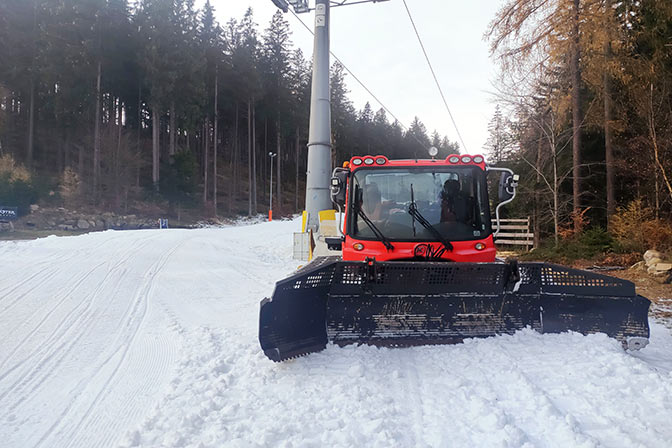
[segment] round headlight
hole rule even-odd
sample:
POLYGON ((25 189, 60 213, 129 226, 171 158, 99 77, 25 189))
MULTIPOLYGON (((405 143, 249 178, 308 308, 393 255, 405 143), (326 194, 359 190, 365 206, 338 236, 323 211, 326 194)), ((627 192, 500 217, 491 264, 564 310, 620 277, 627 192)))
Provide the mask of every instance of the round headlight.
POLYGON ((454 164, 459 162, 459 160, 460 160, 458 156, 452 156, 449 158, 449 162, 454 164))
POLYGON ((470 156, 465 156, 467 155, 461 157, 461 162, 464 163, 469 163, 473 160, 472 159, 470 156))
POLYGON ((475 249, 480 251, 486 248, 486 245, 483 243, 480 242, 475 244, 475 249))
POLYGON ((367 165, 373 165, 374 161, 374 159, 370 158, 366 158, 365 160, 364 158, 364 163, 367 165))
POLYGON ((376 164, 381 165, 385 164, 386 163, 386 159, 382 157, 380 157, 376 159, 376 164))
POLYGON ((430 156, 433 157, 435 157, 438 153, 438 149, 436 147, 432 146, 433 147, 430 147, 428 151, 430 156))
POLYGON ((476 156, 473 158, 473 162, 479 164, 483 162, 484 160, 485 159, 481 156, 476 156))
POLYGON ((358 166, 362 164, 362 159, 356 158, 358 159, 353 159, 352 162, 353 165, 358 166))
POLYGON ((364 245, 361 243, 355 243, 354 245, 353 243, 353 247, 356 251, 360 251, 364 249, 364 245))

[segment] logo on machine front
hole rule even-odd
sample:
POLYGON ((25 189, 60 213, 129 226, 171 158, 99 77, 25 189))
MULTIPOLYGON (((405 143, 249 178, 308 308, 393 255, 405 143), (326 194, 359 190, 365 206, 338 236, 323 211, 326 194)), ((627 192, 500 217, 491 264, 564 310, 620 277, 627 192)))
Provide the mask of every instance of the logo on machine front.
POLYGON ((419 258, 430 259, 441 258, 446 251, 445 247, 439 246, 434 246, 428 243, 423 243, 415 246, 414 251, 414 257, 419 258))

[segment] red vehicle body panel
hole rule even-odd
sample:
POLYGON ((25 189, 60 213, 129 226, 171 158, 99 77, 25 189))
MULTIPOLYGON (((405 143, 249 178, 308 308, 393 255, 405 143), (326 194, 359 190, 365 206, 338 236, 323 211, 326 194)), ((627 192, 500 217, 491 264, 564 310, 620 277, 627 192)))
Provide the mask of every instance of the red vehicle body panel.
MULTIPOLYGON (((393 250, 388 250, 382 242, 373 240, 361 240, 353 238, 347 234, 347 224, 348 214, 346 213, 343 222, 343 234, 346 235, 342 246, 343 260, 350 261, 363 261, 369 258, 374 258, 378 261, 386 261, 412 259, 425 254, 427 250, 440 254, 440 258, 447 261, 460 262, 491 262, 495 261, 496 250, 492 234, 485 238, 463 241, 450 241, 453 246, 453 251, 442 251, 443 245, 439 242, 434 241, 420 242, 392 242, 393 250), (475 248, 478 242, 485 247, 479 250, 475 248), (359 250, 354 249, 354 245, 364 246, 359 250)), ((362 168, 371 169, 383 169, 393 167, 408 167, 421 166, 425 167, 438 166, 476 166, 485 172, 486 166, 483 156, 469 156, 472 160, 471 162, 462 162, 462 156, 457 156, 460 160, 456 163, 449 161, 456 156, 452 155, 443 160, 427 159, 388 160, 385 156, 371 156, 353 157, 349 163, 349 167, 352 172, 362 168), (374 163, 367 165, 363 162, 357 165, 352 162, 357 159, 373 159, 374 163), (479 158, 483 161, 474 164, 473 158, 479 158), (384 159, 385 163, 379 165, 375 160, 384 159)), ((349 182, 346 194, 346 204, 349 204, 349 182)))

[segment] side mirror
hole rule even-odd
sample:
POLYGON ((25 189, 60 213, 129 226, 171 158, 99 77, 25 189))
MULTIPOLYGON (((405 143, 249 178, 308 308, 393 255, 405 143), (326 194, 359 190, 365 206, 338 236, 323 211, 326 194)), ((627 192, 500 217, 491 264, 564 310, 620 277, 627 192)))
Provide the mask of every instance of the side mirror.
POLYGON ((331 198, 334 203, 341 207, 345 207, 346 197, 346 189, 349 171, 341 168, 334 169, 330 184, 331 188, 331 198))
POLYGON ((506 172, 502 172, 500 178, 498 194, 500 202, 506 202, 511 200, 515 195, 515 190, 518 184, 519 175, 513 174, 506 172))

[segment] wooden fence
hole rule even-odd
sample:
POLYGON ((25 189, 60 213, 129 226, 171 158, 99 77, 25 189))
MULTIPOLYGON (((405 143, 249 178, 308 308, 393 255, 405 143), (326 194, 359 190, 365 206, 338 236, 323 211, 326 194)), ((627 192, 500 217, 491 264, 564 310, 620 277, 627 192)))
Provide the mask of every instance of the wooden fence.
MULTIPOLYGON (((530 217, 519 219, 500 219, 500 228, 501 230, 494 243, 499 246, 505 245, 518 246, 523 246, 528 250, 534 246, 534 233, 531 232, 530 227, 530 217)), ((492 220, 493 235, 496 230, 496 220, 492 220)))

